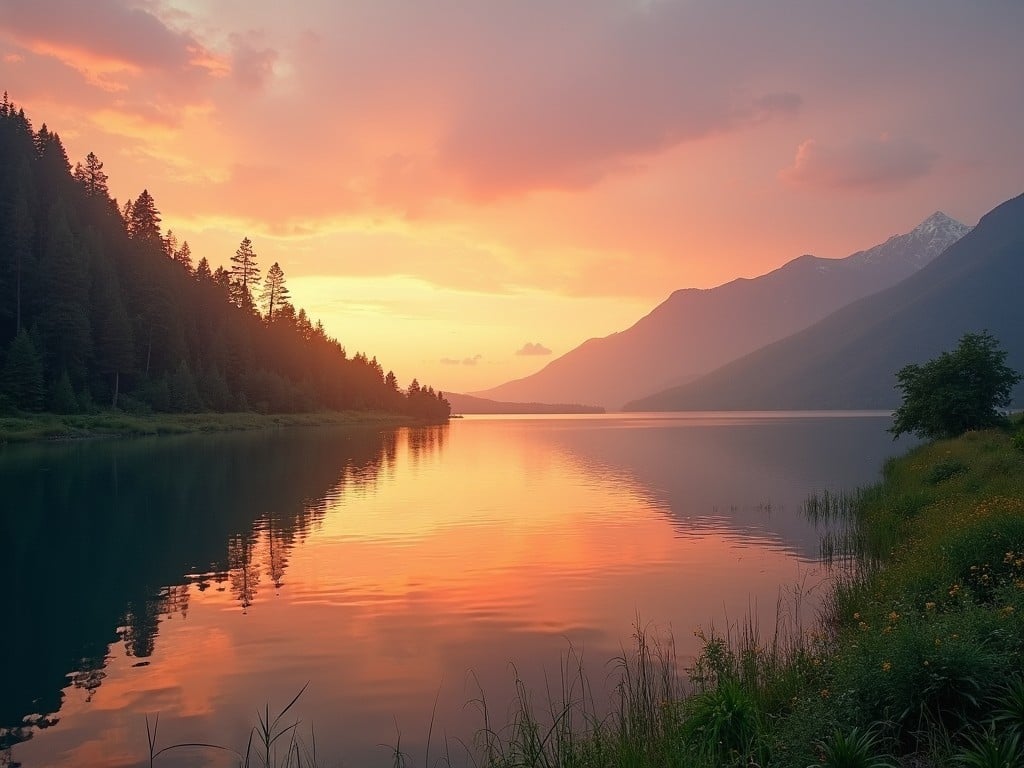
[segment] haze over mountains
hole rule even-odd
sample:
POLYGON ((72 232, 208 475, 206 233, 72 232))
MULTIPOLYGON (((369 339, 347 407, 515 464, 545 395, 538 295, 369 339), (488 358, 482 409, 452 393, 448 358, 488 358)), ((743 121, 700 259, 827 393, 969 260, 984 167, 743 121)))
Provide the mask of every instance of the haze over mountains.
POLYGON ((511 402, 586 403, 617 410, 629 401, 691 380, 737 358, 805 328, 850 302, 892 286, 913 274, 970 231, 968 227, 938 211, 907 234, 891 237, 884 243, 842 259, 828 259, 804 255, 767 274, 753 279, 741 278, 711 289, 680 289, 626 331, 590 340, 555 360, 536 373, 472 395, 511 402))
MULTIPOLYGON (((894 389, 896 370, 909 363, 926 361, 944 350, 953 349, 962 333, 989 330, 1008 353, 1007 365, 1024 371, 1024 194, 1000 205, 982 218, 976 228, 918 272, 889 289, 857 301, 799 333, 743 357, 702 378, 629 404, 628 410, 682 410, 839 409, 890 408, 899 404, 898 392, 894 389)), ((1013 398, 1018 407, 1024 397, 1024 386, 1018 385, 1013 398)))

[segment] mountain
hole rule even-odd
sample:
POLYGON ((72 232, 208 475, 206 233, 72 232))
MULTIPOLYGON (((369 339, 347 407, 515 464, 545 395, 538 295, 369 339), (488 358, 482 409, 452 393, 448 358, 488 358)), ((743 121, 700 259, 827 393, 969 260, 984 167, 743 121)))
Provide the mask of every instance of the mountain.
POLYGON ((767 274, 753 279, 738 279, 712 289, 680 289, 627 330, 602 338, 593 338, 553 361, 536 373, 472 395, 508 401, 589 402, 616 409, 629 400, 691 380, 745 354, 805 328, 852 301, 884 289, 912 275, 971 229, 938 211, 909 233, 889 238, 885 243, 842 259, 827 259, 804 255, 767 274))
MULTIPOLYGON (((762 348, 699 379, 628 404, 627 410, 715 410, 892 408, 900 403, 895 387, 895 372, 907 363, 920 363, 955 347, 962 333, 990 330, 1008 352, 1007 365, 1024 371, 1024 194, 1001 205, 982 218, 977 227, 918 272, 889 289, 857 301, 795 335, 762 348)), ((1018 404, 1024 394, 1021 385, 1014 394, 1018 404)))
POLYGON ((502 402, 456 393, 445 393, 444 397, 449 402, 452 412, 458 414, 563 414, 604 413, 605 409, 601 407, 576 404, 520 403, 502 402))

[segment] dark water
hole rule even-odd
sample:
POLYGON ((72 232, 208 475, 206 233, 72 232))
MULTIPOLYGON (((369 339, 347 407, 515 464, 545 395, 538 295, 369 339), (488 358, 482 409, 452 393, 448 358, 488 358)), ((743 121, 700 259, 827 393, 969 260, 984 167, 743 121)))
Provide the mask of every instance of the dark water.
MULTIPOLYGON (((904 449, 886 434, 888 415, 629 415, 603 417, 464 419, 443 427, 399 430, 331 429, 29 446, 0 450, 0 570, 4 598, 0 608, 0 725, 7 748, 0 760, 29 766, 148 765, 145 716, 160 714, 159 746, 184 741, 214 742, 243 751, 258 709, 282 707, 309 682, 293 713, 315 729, 318 753, 350 765, 388 764, 396 743, 420 763, 435 701, 434 745, 440 733, 467 738, 482 724, 469 702, 484 688, 493 716, 503 717, 516 674, 535 686, 556 671, 571 643, 599 681, 607 675, 606 661, 629 645, 636 620, 673 631, 681 658, 695 652, 694 627, 754 613, 773 626, 780 587, 813 592, 825 577, 817 562, 819 534, 801 516, 801 503, 812 490, 851 488, 875 480, 884 459, 904 449)), ((163 754, 155 765, 230 765, 239 762, 225 753, 183 749, 163 754)))

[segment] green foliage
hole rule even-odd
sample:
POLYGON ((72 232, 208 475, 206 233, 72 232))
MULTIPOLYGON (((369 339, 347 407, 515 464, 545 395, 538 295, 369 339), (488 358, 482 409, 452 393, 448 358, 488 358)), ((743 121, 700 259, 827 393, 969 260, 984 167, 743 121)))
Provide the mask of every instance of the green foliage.
POLYGON ((713 688, 696 695, 686 703, 683 731, 688 741, 696 746, 697 752, 703 756, 712 758, 720 765, 745 765, 754 750, 759 730, 760 713, 751 692, 734 679, 724 679, 713 688))
POLYGON ((1014 448, 1019 451, 1024 452, 1024 429, 1021 429, 1013 436, 1012 441, 1014 448))
POLYGON ((862 730, 856 727, 848 731, 835 730, 829 739, 817 743, 822 757, 818 764, 824 768, 896 768, 889 755, 879 756, 883 741, 876 731, 872 729, 862 730))
POLYGON ((969 738, 967 744, 956 757, 956 763, 967 768, 1015 768, 1024 764, 1024 749, 1021 748, 1020 737, 1016 734, 999 737, 992 730, 988 730, 982 736, 969 738))
POLYGON ((1005 365, 1006 353, 990 333, 964 333, 956 350, 942 353, 939 357, 922 365, 909 364, 896 373, 897 387, 902 393, 903 402, 897 411, 891 432, 896 436, 909 432, 928 439, 956 437, 966 431, 994 426, 1004 420, 998 409, 1009 406, 1011 390, 1022 379, 1019 374, 1005 365))
POLYGON ((1018 675, 1006 684, 996 702, 996 708, 994 712, 994 721, 1008 732, 1017 735, 1024 736, 1024 676, 1018 675))
POLYGON ((65 368, 55 383, 50 398, 49 408, 52 412, 60 414, 72 414, 78 412, 79 406, 68 374, 65 368))
POLYGON ((15 336, 7 353, 1 382, 3 392, 14 407, 28 411, 37 411, 42 409, 44 401, 44 385, 42 361, 28 332, 23 329, 15 336))
POLYGON ((927 482, 931 485, 937 485, 967 471, 968 467, 958 460, 954 459, 948 459, 940 462, 933 466, 927 476, 927 482))

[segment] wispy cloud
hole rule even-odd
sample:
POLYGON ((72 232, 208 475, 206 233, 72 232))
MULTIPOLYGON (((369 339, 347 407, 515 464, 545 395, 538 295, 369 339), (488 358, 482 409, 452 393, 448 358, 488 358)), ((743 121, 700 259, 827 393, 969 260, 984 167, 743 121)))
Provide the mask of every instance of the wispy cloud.
POLYGON ((780 176, 788 182, 820 188, 844 190, 878 190, 901 186, 916 179, 926 176, 933 170, 938 154, 912 138, 893 138, 888 135, 841 144, 827 145, 810 138, 799 145, 792 165, 781 171, 780 176))
POLYGON ((443 365, 450 366, 476 366, 483 357, 481 354, 476 354, 472 356, 460 359, 447 357, 441 358, 439 362, 443 365))
POLYGON ((526 342, 521 348, 517 350, 515 354, 519 356, 543 356, 552 354, 552 350, 540 343, 530 342, 526 342))

